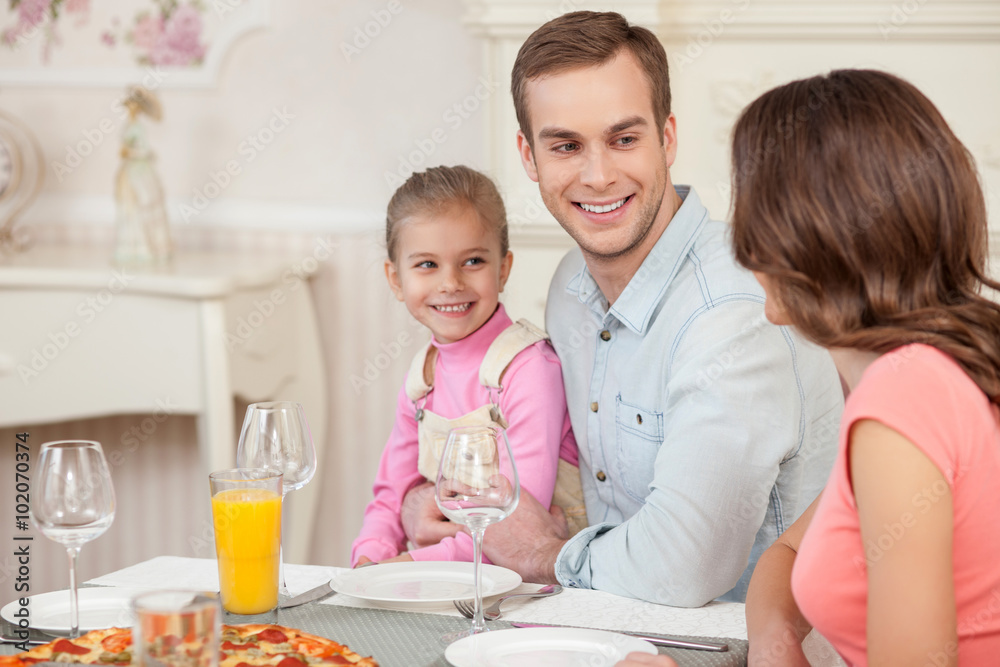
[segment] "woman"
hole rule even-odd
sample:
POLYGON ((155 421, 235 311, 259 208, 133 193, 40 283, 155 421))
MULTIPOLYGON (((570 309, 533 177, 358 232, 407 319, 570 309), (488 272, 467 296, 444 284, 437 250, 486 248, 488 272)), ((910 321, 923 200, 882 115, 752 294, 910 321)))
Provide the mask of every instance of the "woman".
POLYGON ((994 665, 1000 654, 1000 441, 1000 307, 982 295, 983 288, 1000 289, 1000 284, 985 276, 987 223, 984 199, 972 159, 931 102, 909 83, 882 72, 845 70, 788 84, 764 94, 742 113, 733 138, 734 195, 733 240, 736 258, 756 275, 766 291, 765 313, 772 323, 793 325, 815 342, 829 349, 850 391, 842 420, 840 453, 824 492, 759 560, 746 600, 751 665, 806 665, 800 642, 814 625, 851 665, 994 665))
POLYGON ((841 426, 841 451, 822 497, 761 557, 748 593, 747 614, 752 664, 804 664, 799 641, 813 624, 850 664, 913 665, 995 664, 1000 650, 1000 456, 1000 308, 981 294, 983 287, 1000 288, 985 275, 987 224, 984 199, 972 159, 931 102, 909 83, 879 71, 839 71, 779 87, 746 108, 734 130, 734 248, 738 261, 755 273, 766 291, 768 320, 791 325, 830 351, 850 391, 841 426))

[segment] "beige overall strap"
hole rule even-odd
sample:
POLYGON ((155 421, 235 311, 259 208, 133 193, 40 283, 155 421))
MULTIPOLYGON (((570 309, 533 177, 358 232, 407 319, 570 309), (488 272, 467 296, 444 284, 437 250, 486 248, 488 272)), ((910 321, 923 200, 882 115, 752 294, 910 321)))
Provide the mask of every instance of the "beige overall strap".
POLYGON ((524 319, 520 320, 506 329, 492 342, 485 355, 480 367, 479 378, 480 382, 483 386, 497 390, 501 390, 501 382, 504 372, 516 356, 526 348, 540 341, 548 338, 546 332, 524 319))
POLYGON ((406 379, 405 390, 409 399, 415 402, 427 395, 433 387, 434 375, 434 366, 438 350, 429 341, 428 344, 419 350, 413 359, 406 379))

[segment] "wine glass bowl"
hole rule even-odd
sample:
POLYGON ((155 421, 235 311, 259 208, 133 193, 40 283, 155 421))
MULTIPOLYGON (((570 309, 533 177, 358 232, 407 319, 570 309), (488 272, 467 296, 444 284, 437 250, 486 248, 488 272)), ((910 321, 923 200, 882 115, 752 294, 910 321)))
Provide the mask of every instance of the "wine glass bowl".
POLYGON ((435 485, 435 500, 442 513, 452 521, 466 525, 472 535, 474 550, 475 615, 470 631, 445 636, 446 642, 487 630, 483 617, 481 576, 482 544, 486 528, 510 515, 518 505, 520 490, 518 475, 505 430, 494 426, 472 426, 452 429, 442 452, 435 485))
POLYGON ((237 465, 244 468, 271 468, 282 472, 284 480, 282 490, 283 495, 306 485, 314 477, 317 466, 315 449, 302 405, 294 402, 277 401, 250 404, 247 409, 238 444, 237 465))
POLYGON ((69 560, 70 584, 71 637, 79 636, 79 615, 77 595, 76 562, 82 545, 103 534, 113 522, 115 511, 115 497, 110 472, 100 444, 92 441, 68 441, 45 442, 40 449, 30 510, 31 520, 46 537, 66 547, 69 560))

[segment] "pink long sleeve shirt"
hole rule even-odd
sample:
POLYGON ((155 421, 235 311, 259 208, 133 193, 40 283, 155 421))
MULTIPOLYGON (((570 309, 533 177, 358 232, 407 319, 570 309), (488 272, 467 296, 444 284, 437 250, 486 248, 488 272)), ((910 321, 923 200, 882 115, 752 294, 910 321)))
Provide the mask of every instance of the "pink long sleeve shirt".
MULTIPOLYGON (((555 484, 559 457, 577 466, 578 454, 568 415, 559 359, 547 341, 540 341, 517 355, 504 374, 498 407, 510 426, 507 430, 523 492, 528 492, 546 507, 550 504, 555 484)), ((395 424, 382 455, 374 486, 374 500, 366 507, 362 529, 352 546, 351 566, 363 555, 375 562, 393 557, 406 550, 406 538, 400 522, 400 508, 406 492, 426 479, 418 472, 418 435, 413 402, 405 394, 405 383, 398 396, 395 424)), ((490 320, 468 337, 450 344, 431 342, 438 350, 433 387, 422 407, 448 419, 455 419, 490 402, 489 392, 479 383, 479 369, 488 347, 512 322, 501 304, 490 320)), ((472 561, 473 547, 470 535, 460 533, 437 544, 408 551, 415 561, 472 561)))

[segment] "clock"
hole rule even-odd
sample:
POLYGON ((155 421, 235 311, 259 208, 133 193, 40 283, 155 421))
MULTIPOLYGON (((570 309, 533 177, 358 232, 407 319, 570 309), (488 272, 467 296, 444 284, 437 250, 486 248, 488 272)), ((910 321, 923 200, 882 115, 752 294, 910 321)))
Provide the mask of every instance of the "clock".
POLYGON ((14 229, 18 218, 37 196, 44 180, 44 166, 42 158, 42 152, 37 140, 28 128, 16 118, 0 110, 0 251, 11 249, 20 249, 25 244, 16 237, 14 229))

